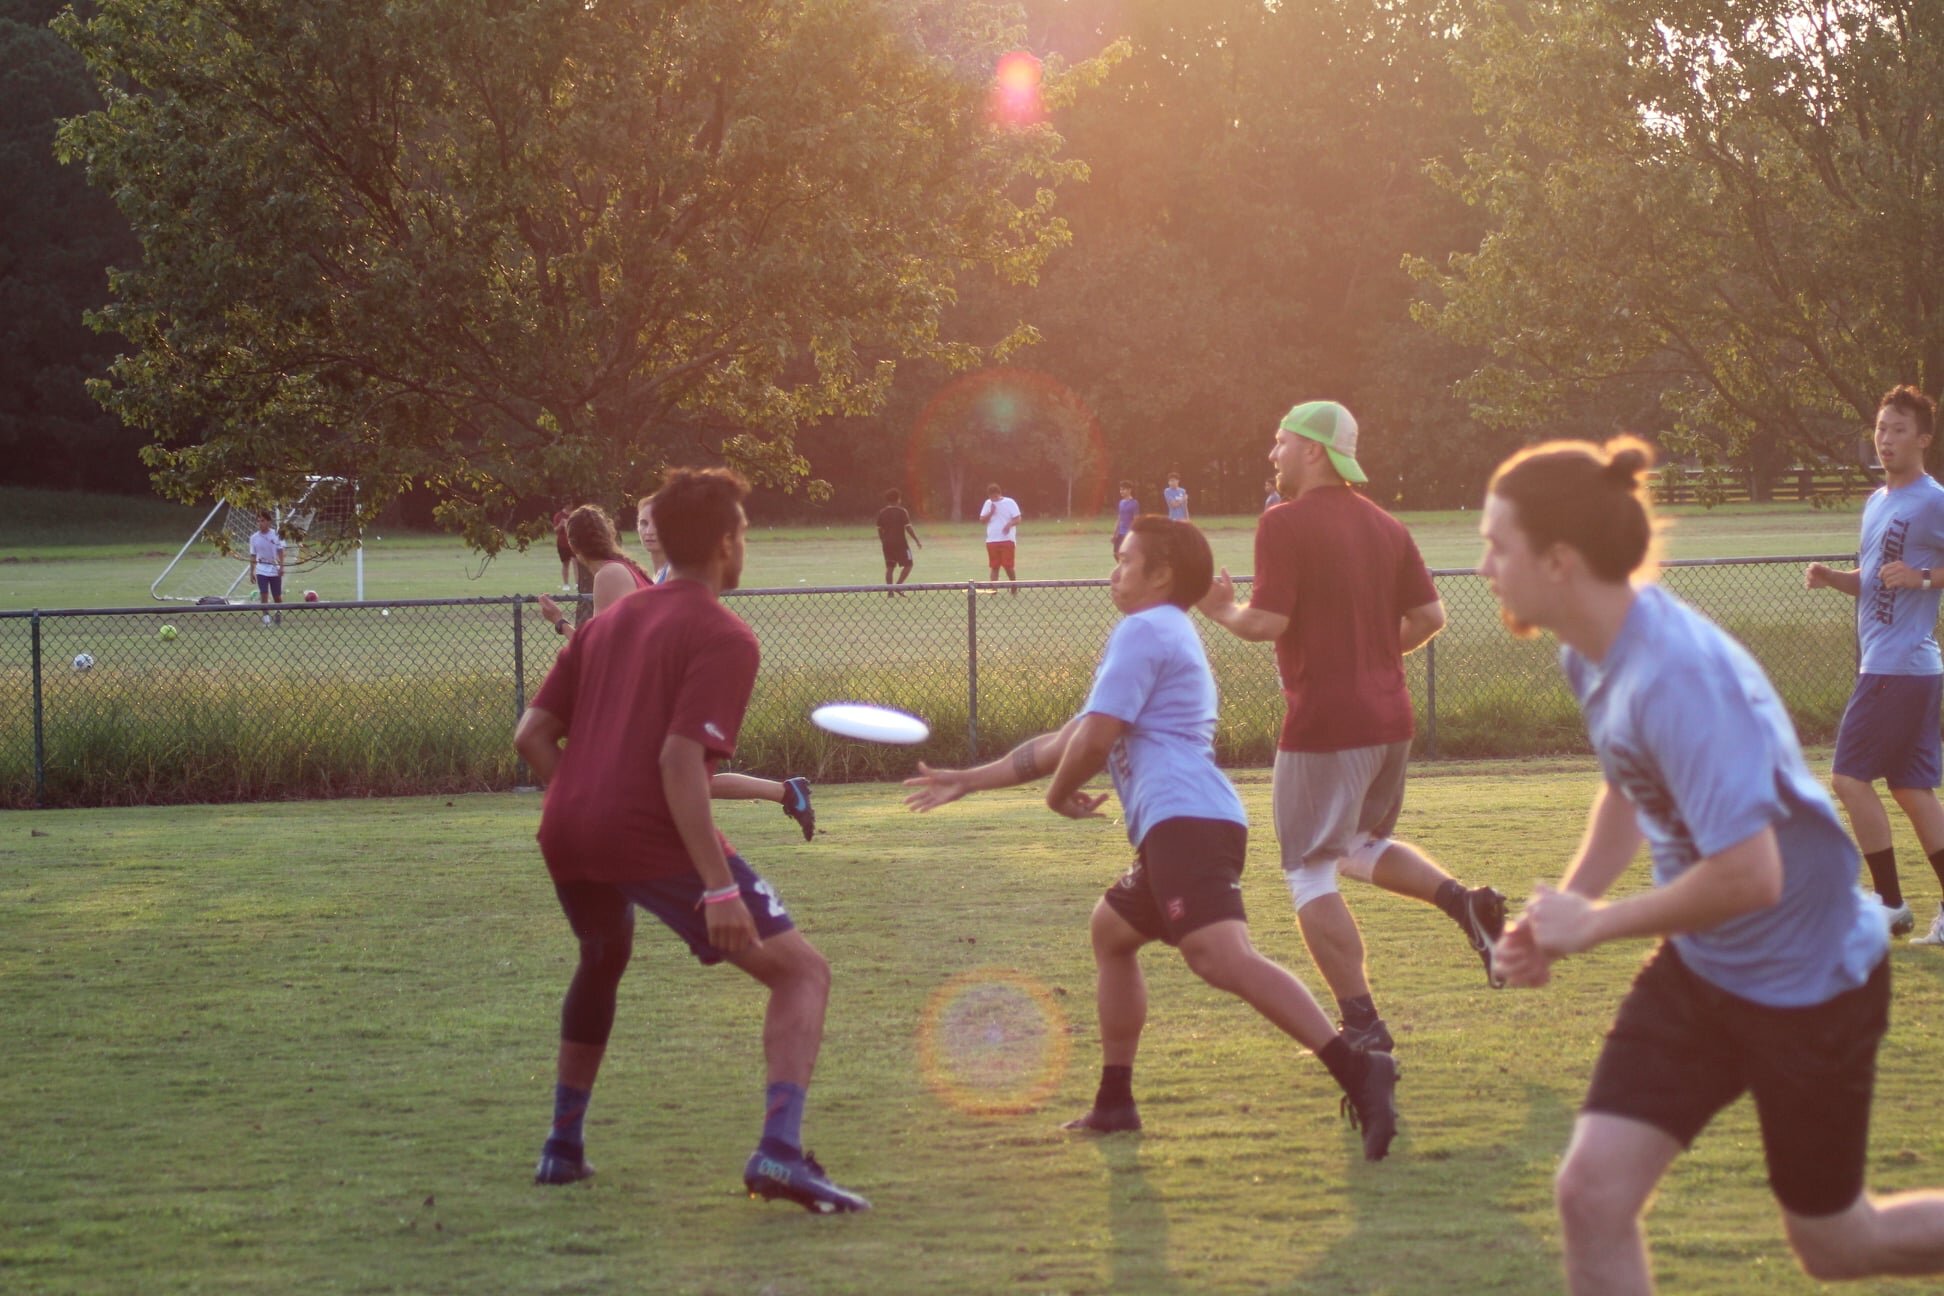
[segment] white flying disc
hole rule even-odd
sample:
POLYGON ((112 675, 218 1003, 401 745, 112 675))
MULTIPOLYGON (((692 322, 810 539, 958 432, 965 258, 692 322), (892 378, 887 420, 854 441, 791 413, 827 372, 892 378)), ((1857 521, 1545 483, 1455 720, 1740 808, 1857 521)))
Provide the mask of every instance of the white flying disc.
POLYGON ((846 737, 889 744, 908 745, 923 742, 930 736, 929 726, 919 717, 892 708, 860 703, 833 703, 817 707, 811 714, 812 722, 829 732, 846 737))

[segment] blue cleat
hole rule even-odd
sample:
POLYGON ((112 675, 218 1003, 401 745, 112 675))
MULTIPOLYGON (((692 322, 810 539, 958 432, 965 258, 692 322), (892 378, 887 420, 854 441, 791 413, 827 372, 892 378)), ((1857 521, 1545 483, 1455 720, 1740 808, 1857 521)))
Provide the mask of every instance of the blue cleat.
POLYGON ((782 804, 783 813, 797 822, 806 841, 812 840, 815 830, 815 815, 810 796, 810 785, 807 779, 801 776, 793 776, 783 781, 784 797, 782 804))
POLYGON ((745 1166, 743 1178, 750 1197, 768 1200, 783 1199, 795 1202, 813 1213, 842 1213, 869 1210, 868 1200, 831 1183, 820 1164, 808 1152, 796 1157, 774 1157, 759 1149, 751 1155, 745 1166))

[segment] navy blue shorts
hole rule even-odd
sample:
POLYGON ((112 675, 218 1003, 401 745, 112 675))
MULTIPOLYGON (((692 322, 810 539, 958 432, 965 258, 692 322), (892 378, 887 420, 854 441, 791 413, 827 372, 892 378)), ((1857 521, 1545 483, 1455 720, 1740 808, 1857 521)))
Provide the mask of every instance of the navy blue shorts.
POLYGON ((1944 676, 1861 674, 1841 720, 1833 766, 1834 773, 1868 782, 1883 778, 1891 788, 1934 789, 1940 785, 1940 700, 1944 695, 1944 676))
POLYGON ((280 573, 276 575, 269 575, 257 574, 256 579, 260 597, 265 601, 269 601, 273 597, 281 601, 283 590, 283 577, 280 573))
MULTIPOLYGON (((619 883, 579 882, 555 885, 558 897, 576 935, 583 937, 624 920, 629 901, 653 914, 686 942, 694 956, 706 966, 722 962, 726 956, 710 943, 701 897, 705 888, 699 876, 692 873, 681 877, 619 883)), ((739 855, 729 854, 726 859, 761 938, 765 939, 794 929, 794 924, 775 892, 739 855)))

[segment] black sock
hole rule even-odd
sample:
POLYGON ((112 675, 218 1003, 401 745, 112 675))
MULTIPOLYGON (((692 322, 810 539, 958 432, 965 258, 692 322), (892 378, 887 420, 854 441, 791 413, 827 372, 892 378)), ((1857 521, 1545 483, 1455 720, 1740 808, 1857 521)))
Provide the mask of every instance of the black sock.
POLYGON ((1133 1101, 1131 1086, 1132 1064, 1123 1066, 1103 1065, 1093 1106, 1097 1112, 1132 1105, 1133 1101))
POLYGON ((1348 1044, 1338 1035, 1316 1054, 1345 1093, 1355 1094, 1368 1073, 1369 1060, 1366 1054, 1348 1044))
POLYGON ((1372 995, 1367 994, 1349 999, 1338 999, 1337 1003, 1345 1026, 1353 1029, 1371 1026, 1380 1020, 1372 995))
POLYGON ((1904 903, 1895 862, 1895 848, 1891 847, 1883 850, 1866 854, 1864 860, 1871 876, 1873 888, 1887 907, 1895 908, 1904 903))
POLYGON ((1467 888, 1455 879, 1447 878, 1439 887, 1434 897, 1434 903, 1456 922, 1462 926, 1466 924, 1465 909, 1467 888))

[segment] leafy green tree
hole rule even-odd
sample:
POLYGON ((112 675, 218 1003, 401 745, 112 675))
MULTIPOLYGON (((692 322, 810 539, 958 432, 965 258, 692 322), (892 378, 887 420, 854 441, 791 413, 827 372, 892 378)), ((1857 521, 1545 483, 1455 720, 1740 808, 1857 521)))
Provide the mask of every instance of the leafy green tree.
MULTIPOLYGON (((485 552, 538 536, 541 519, 521 516, 523 495, 611 497, 638 485, 665 463, 720 456, 773 486, 807 477, 793 434, 806 418, 869 411, 885 395, 894 357, 925 356, 962 368, 980 351, 941 338, 958 276, 977 266, 1026 283, 1067 232, 1052 210, 1054 188, 1082 172, 1051 128, 996 129, 985 117, 995 61, 1016 39, 1005 12, 966 0, 488 0, 104 0, 94 18, 58 24, 102 83, 107 105, 65 127, 62 147, 114 196, 141 239, 143 259, 119 272, 100 322, 132 343, 97 394, 109 408, 156 437, 146 454, 163 492, 185 499, 234 490, 247 477, 272 493, 307 471, 355 473, 369 512, 418 479, 440 494, 439 519, 485 552)), ((1047 94, 1064 103, 1100 70, 1047 65, 1047 94)))
POLYGON ((1938 234, 1939 170, 1944 163, 1944 10, 1930 0, 1534 0, 1480 8, 1460 61, 1487 123, 1488 141, 1448 182, 1491 226, 1478 251, 1417 267, 1442 296, 1423 316, 1447 338, 1491 352, 1465 389, 1481 417, 1499 425, 1552 428, 1586 422, 1591 397, 1613 425, 1629 415, 1664 422, 1668 446, 1705 464, 1732 464, 1764 479, 1791 461, 1853 463, 1882 390, 1910 380, 1937 394, 1944 381, 1944 240, 1938 234))

